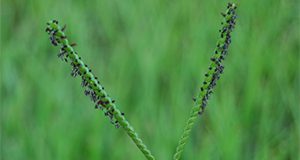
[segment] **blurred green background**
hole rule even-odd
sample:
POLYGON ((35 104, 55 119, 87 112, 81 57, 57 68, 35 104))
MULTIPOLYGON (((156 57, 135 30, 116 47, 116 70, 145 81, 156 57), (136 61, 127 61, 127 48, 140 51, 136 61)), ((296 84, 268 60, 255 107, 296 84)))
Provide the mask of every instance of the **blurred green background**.
MULTIPOLYGON (((171 159, 193 104, 192 97, 198 92, 219 35, 218 31, 222 19, 220 12, 224 11, 228 1, 208 0, 177 0, 173 1, 153 0, 113 0, 65 1, 53 0, 49 1, 27 0, 1 0, 1 160, 65 159, 104 159, 108 160, 123 159, 144 159, 144 157, 122 129, 116 129, 100 111, 96 110, 89 98, 83 95, 83 90, 80 86, 80 78, 73 79, 70 75, 71 67, 57 58, 58 48, 52 46, 45 31, 47 20, 56 19, 62 24, 67 24, 66 33, 70 40, 77 43, 77 51, 98 77, 110 95, 115 99, 118 106, 158 160, 171 159)), ((234 32, 228 56, 225 62, 225 70, 209 102, 206 112, 197 122, 181 159, 188 160, 200 159, 249 160, 273 159, 292 160, 299 159, 300 123, 299 100, 300 92, 299 62, 300 58, 299 49, 299 1, 293 0, 239 1, 237 26, 234 32)))

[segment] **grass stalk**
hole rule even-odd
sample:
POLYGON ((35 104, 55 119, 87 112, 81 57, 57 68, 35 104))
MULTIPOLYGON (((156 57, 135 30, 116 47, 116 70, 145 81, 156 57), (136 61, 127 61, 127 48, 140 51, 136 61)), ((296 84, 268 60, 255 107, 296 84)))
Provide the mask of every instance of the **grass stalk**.
POLYGON ((236 11, 236 4, 232 3, 228 3, 227 9, 225 13, 221 13, 224 18, 222 22, 222 28, 218 31, 220 31, 220 38, 217 43, 217 46, 213 55, 211 58, 211 62, 208 71, 205 75, 205 78, 203 84, 200 89, 200 92, 196 98, 194 98, 195 103, 191 110, 190 115, 187 122, 182 135, 177 146, 176 151, 173 157, 174 160, 178 160, 181 156, 188 139, 191 133, 191 131, 199 115, 203 113, 207 104, 208 99, 213 92, 213 90, 216 85, 217 80, 219 80, 221 74, 223 73, 224 67, 222 63, 225 58, 227 54, 228 48, 231 42, 231 33, 234 29, 236 16, 235 9, 236 11))
POLYGON ((72 67, 72 71, 71 75, 74 77, 79 76, 82 78, 82 87, 85 88, 84 95, 90 96, 91 100, 95 103, 95 109, 101 109, 110 120, 112 124, 114 124, 117 128, 122 127, 128 135, 148 160, 154 160, 154 157, 135 131, 128 121, 125 119, 124 114, 115 106, 115 101, 110 98, 104 89, 104 88, 100 83, 98 79, 92 72, 89 68, 82 60, 74 49, 75 43, 70 44, 64 32, 66 27, 60 27, 57 20, 51 20, 47 24, 46 32, 50 35, 50 39, 51 43, 55 46, 60 46, 60 52, 57 56, 68 62, 69 60, 72 67))

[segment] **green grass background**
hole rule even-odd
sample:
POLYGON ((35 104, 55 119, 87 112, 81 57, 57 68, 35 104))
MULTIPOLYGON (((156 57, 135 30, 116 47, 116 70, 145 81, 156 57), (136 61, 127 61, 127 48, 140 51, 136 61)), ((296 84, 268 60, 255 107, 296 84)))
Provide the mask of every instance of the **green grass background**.
MULTIPOLYGON (((28 0, 1 0, 1 7, 1 159, 8 160, 96 159, 110 160, 121 159, 144 159, 142 154, 122 129, 116 129, 100 111, 96 110, 89 98, 83 95, 83 90, 80 86, 80 78, 73 79, 70 75, 71 67, 57 58, 58 49, 50 44, 48 36, 45 32, 46 22, 52 19, 58 19, 61 25, 67 24, 66 33, 70 40, 78 44, 76 49, 83 59, 98 77, 111 97, 115 99, 118 106, 158 160, 171 159, 193 104, 192 97, 198 92, 209 64, 209 58, 213 53, 219 35, 218 31, 222 19, 220 12, 225 10, 227 1, 211 0, 177 0, 173 1, 151 0, 91 0, 87 1, 55 0, 48 1, 28 0)), ((210 100, 205 114, 199 118, 183 153, 183 160, 205 159, 210 160, 218 159, 227 160, 294 160, 299 159, 300 123, 299 100, 300 96, 299 57, 299 3, 295 0, 251 0, 238 2, 238 18, 228 56, 225 62, 225 70, 210 100)))

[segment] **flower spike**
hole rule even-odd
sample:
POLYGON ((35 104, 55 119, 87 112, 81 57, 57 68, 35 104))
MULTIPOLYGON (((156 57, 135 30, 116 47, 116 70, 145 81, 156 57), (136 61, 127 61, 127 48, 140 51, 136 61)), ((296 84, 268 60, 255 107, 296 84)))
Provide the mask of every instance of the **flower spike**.
POLYGON ((217 46, 211 58, 211 63, 208 68, 208 72, 204 74, 205 78, 203 83, 200 88, 200 92, 197 97, 193 99, 195 103, 191 110, 190 116, 185 127, 182 135, 173 158, 176 160, 180 159, 184 147, 190 135, 193 126, 196 120, 197 116, 203 114, 207 105, 209 97, 210 97, 220 77, 224 70, 223 60, 224 60, 228 53, 228 48, 231 42, 231 33, 235 27, 236 19, 236 5, 233 3, 228 3, 226 12, 221 14, 223 17, 223 21, 221 22, 222 28, 219 30, 220 34, 220 38, 217 43, 217 46))
POLYGON ((52 20, 47 23, 47 27, 45 31, 49 34, 51 43, 55 46, 60 46, 60 51, 58 57, 66 62, 70 61, 71 67, 72 67, 71 76, 74 77, 80 76, 82 80, 81 85, 84 89, 84 94, 89 97, 95 105, 95 109, 101 109, 104 113, 104 115, 108 117, 111 123, 117 128, 122 127, 134 142, 148 160, 154 160, 153 156, 146 146, 138 136, 136 132, 135 132, 133 128, 125 118, 124 113, 119 111, 115 105, 115 101, 110 98, 97 78, 93 74, 91 69, 83 62, 81 58, 73 48, 77 43, 69 43, 68 39, 64 32, 66 28, 66 24, 61 28, 58 24, 58 20, 52 20))

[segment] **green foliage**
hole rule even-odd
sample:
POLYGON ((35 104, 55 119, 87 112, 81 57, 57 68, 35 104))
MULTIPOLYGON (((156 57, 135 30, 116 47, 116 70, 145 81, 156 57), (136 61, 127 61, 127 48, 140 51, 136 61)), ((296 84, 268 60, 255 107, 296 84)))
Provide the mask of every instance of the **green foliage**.
MULTIPOLYGON (((227 4, 218 0, 206 1, 189 0, 169 1, 154 0, 148 1, 110 1, 106 0, 92 1, 72 1, 2 0, 1 5, 1 86, 1 159, 13 160, 18 159, 73 159, 144 159, 144 155, 137 151, 135 146, 123 131, 109 124, 102 112, 95 111, 90 100, 82 95, 83 90, 78 86, 79 80, 65 75, 71 70, 55 58, 56 48, 49 45, 49 39, 45 36, 44 27, 45 21, 55 18, 68 25, 69 38, 79 44, 76 49, 90 66, 106 88, 117 101, 118 108, 124 112, 127 118, 135 128, 141 137, 158 159, 171 159, 192 105, 192 98, 200 87, 199 81, 203 78, 215 45, 220 19, 219 11, 227 4)), ((239 19, 232 39, 233 43, 229 50, 230 54, 225 62, 226 68, 205 112, 197 122, 190 138, 182 155, 182 159, 228 159, 232 160, 275 159, 298 159, 300 127, 299 98, 300 85, 299 72, 299 19, 298 2, 294 0, 278 0, 270 1, 250 0, 240 2, 238 11, 239 19)))

